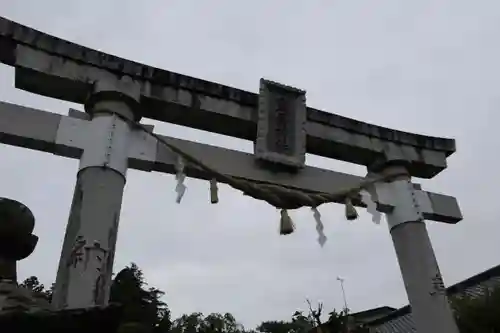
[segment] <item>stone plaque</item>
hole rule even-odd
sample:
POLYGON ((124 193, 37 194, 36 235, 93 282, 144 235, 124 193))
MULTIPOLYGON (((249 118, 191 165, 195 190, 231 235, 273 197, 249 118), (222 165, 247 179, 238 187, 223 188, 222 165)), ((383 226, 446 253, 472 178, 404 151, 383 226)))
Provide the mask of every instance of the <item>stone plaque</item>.
POLYGON ((258 112, 257 137, 255 145, 254 154, 258 159, 295 168, 302 168, 305 164, 306 142, 305 122, 306 124, 306 112, 305 91, 290 87, 266 80, 261 79, 260 86, 258 112))

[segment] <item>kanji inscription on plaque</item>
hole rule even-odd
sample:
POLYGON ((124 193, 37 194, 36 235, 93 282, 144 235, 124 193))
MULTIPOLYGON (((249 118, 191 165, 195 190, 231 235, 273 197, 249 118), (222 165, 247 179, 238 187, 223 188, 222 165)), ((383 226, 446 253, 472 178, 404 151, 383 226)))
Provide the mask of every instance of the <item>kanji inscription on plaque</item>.
POLYGON ((259 102, 258 111, 257 137, 255 145, 255 156, 259 159, 296 168, 302 168, 305 164, 306 140, 305 124, 306 122, 306 114, 305 91, 263 79, 261 79, 260 84, 259 102))

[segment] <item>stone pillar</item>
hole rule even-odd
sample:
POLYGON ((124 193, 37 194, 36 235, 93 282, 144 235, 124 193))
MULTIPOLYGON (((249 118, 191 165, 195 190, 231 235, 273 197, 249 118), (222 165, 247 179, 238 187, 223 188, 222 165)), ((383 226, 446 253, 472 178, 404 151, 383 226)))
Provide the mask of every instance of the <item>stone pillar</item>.
MULTIPOLYGON (((395 207, 392 212, 386 214, 388 224, 411 308, 413 319, 418 333, 459 333, 454 317, 447 298, 446 291, 426 227, 422 212, 419 207, 419 203, 415 196, 414 188, 408 175, 394 180, 387 184, 383 184, 389 192, 392 199, 395 203, 395 207)), ((406 168, 398 166, 385 167, 382 173, 397 172, 404 172, 406 168)))
POLYGON ((139 87, 131 80, 126 78, 118 82, 97 82, 93 93, 86 105, 86 110, 92 117, 86 145, 82 154, 68 223, 64 240, 56 281, 53 299, 53 305, 55 309, 88 307, 106 305, 109 299, 109 294, 121 206, 128 164, 128 153, 131 128, 129 122, 139 120, 139 87))
POLYGON ((7 297, 10 292, 17 287, 17 261, 21 260, 29 256, 33 252, 38 241, 38 237, 32 234, 34 227, 35 220, 33 215, 29 209, 21 203, 14 200, 4 198, 0 198, 0 312, 7 309, 9 306, 7 297))

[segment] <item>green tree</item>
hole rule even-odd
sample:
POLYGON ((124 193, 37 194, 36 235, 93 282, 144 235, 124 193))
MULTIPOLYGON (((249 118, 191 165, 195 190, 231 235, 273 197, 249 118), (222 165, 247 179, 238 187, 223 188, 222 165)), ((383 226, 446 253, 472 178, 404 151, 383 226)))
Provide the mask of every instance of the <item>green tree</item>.
POLYGON ((295 333, 305 333, 310 331, 315 325, 315 320, 311 312, 309 315, 305 316, 302 311, 296 311, 292 316, 292 321, 293 327, 292 332, 295 333))
MULTIPOLYGON (((346 309, 339 312, 338 312, 334 309, 333 311, 329 313, 329 317, 327 323, 326 321, 326 326, 328 330, 328 333, 340 333, 347 332, 348 324, 348 310, 346 309)), ((325 333, 327 332, 322 332, 325 333)))
POLYGON ((178 318, 173 321, 172 324, 171 331, 174 333, 194 333, 201 332, 203 325, 203 314, 198 312, 190 314, 185 314, 178 318))
POLYGON ((237 322, 233 315, 229 313, 222 314, 218 313, 212 313, 204 318, 204 333, 240 333, 244 331, 243 326, 237 322))
POLYGON ((110 296, 110 302, 122 304, 124 311, 124 321, 128 323, 136 323, 141 324, 155 332, 169 332, 171 327, 170 312, 165 302, 161 301, 164 292, 156 288, 146 288, 147 285, 142 272, 136 264, 132 263, 131 265, 126 267, 119 272, 114 279, 111 287, 110 296))
POLYGON ((35 294, 38 296, 43 298, 50 302, 52 298, 53 288, 54 287, 53 283, 50 289, 46 289, 44 285, 40 283, 37 277, 35 276, 31 276, 27 278, 23 281, 23 282, 19 284, 20 286, 30 290, 35 294))
MULTIPOLYGON (((166 303, 160 299, 164 296, 164 292, 154 287, 148 287, 143 274, 140 268, 136 264, 132 263, 131 265, 124 268, 116 275, 112 283, 110 293, 110 302, 122 304, 124 311, 123 315, 124 319, 123 329, 127 332, 137 330, 137 326, 143 326, 145 331, 161 333, 171 331, 171 323, 170 312, 166 303)), ((52 297, 53 285, 50 289, 46 289, 44 285, 40 283, 36 276, 30 276, 19 285, 30 290, 34 293, 50 301, 52 297)))
POLYGON ((474 297, 465 295, 453 297, 451 301, 452 308, 454 309, 456 321, 461 333, 495 333, 500 332, 500 287, 489 289, 483 295, 474 297))
POLYGON ((245 331, 244 327, 238 323, 232 314, 228 313, 223 314, 215 313, 210 314, 205 317, 202 313, 197 312, 190 314, 185 314, 173 321, 171 332, 174 333, 244 333, 245 331))
POLYGON ((291 321, 264 321, 257 327, 257 331, 264 333, 292 333, 295 326, 291 321))
POLYGON ((314 317, 310 314, 306 316, 302 311, 296 311, 292 316, 290 321, 267 321, 263 322, 257 327, 257 331, 265 333, 306 333, 310 331, 315 325, 315 321, 314 317))

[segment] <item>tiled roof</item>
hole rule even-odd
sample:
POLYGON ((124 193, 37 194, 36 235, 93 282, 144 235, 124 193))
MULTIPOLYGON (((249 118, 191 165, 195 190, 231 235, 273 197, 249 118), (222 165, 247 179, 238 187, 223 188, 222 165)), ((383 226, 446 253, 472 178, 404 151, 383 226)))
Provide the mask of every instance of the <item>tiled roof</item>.
POLYGON ((356 321, 354 322, 365 322, 372 321, 395 311, 396 309, 391 307, 385 306, 381 307, 379 307, 350 314, 348 315, 351 317, 356 321))
MULTIPOLYGON (((449 287, 447 289, 447 294, 450 296, 454 296, 465 295, 475 297, 481 296, 489 289, 500 284, 500 264, 490 269, 449 287)), ((408 305, 380 318, 364 324, 370 328, 369 333, 409 333, 416 332, 414 325, 410 306, 408 305)))

